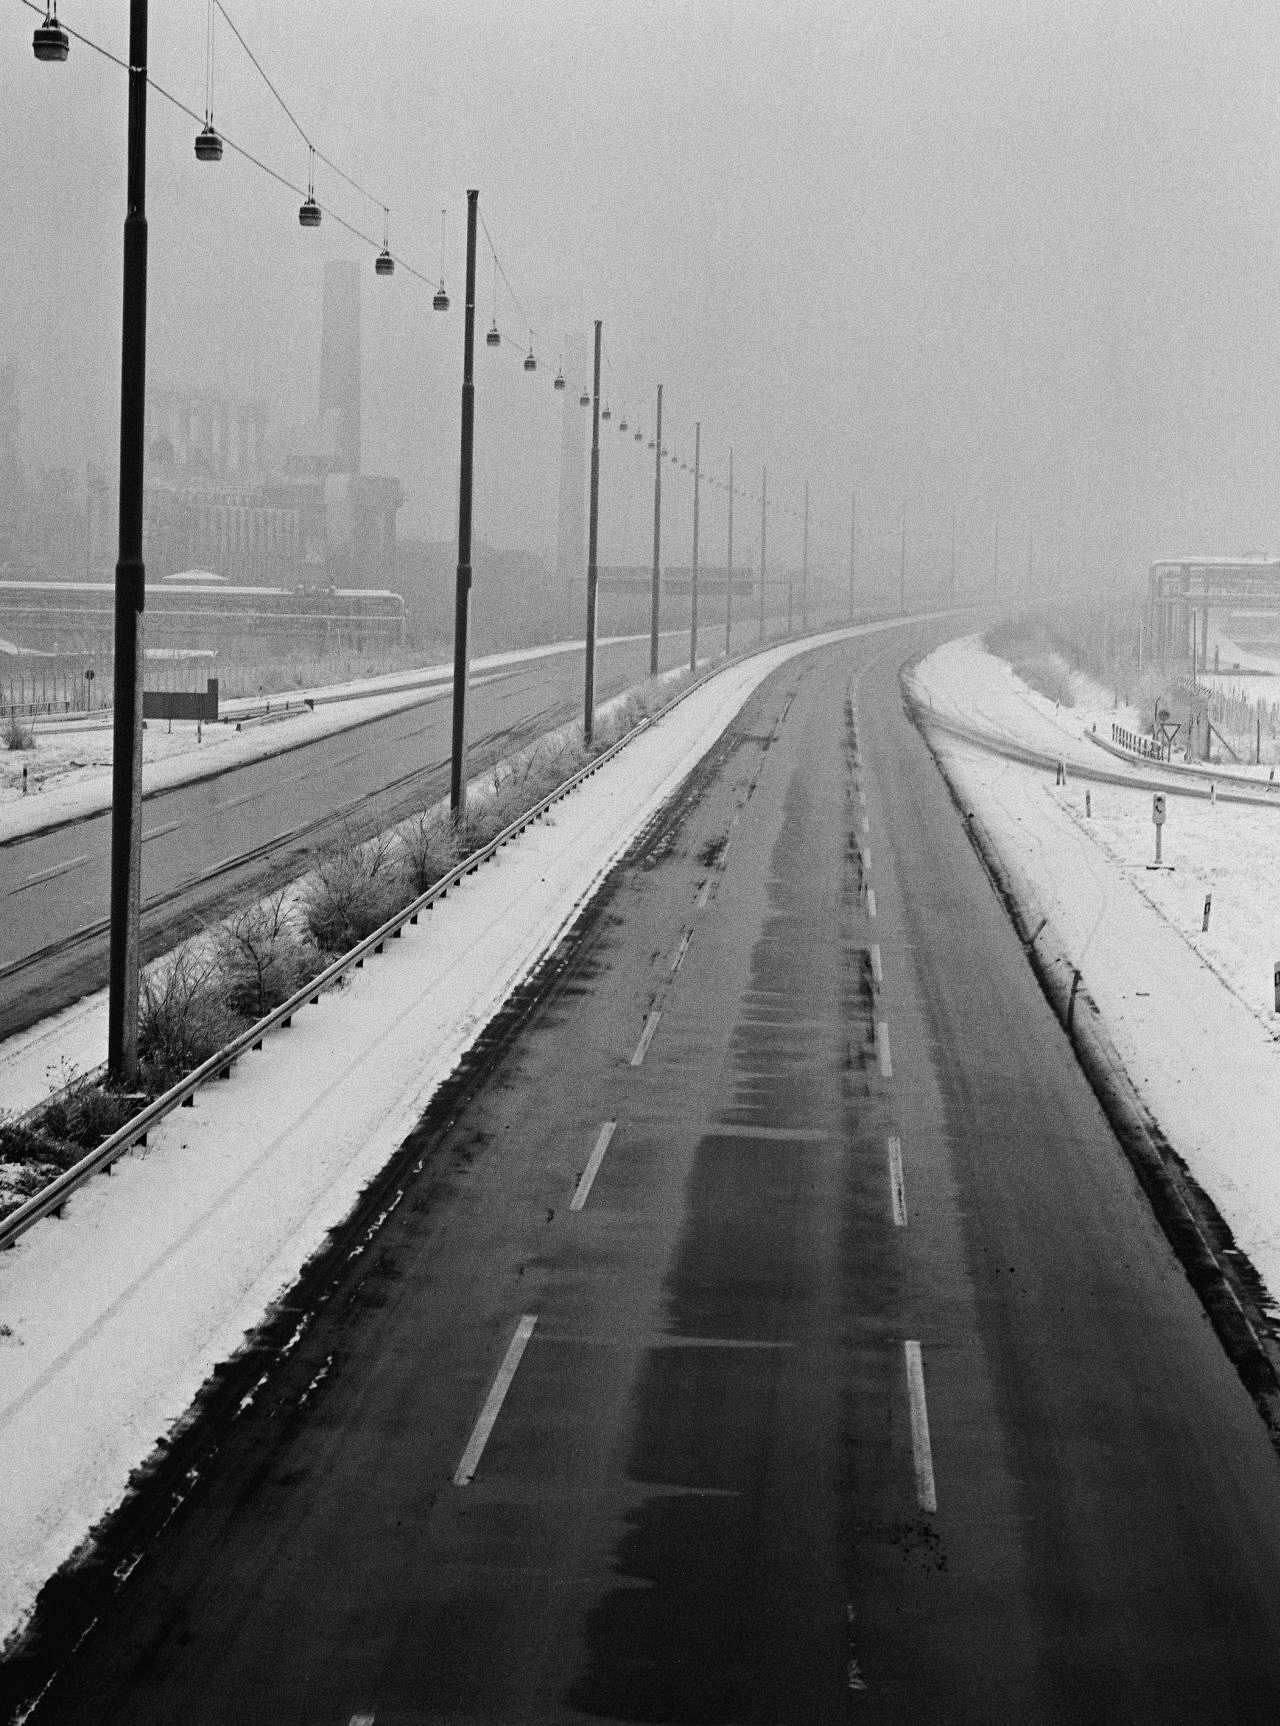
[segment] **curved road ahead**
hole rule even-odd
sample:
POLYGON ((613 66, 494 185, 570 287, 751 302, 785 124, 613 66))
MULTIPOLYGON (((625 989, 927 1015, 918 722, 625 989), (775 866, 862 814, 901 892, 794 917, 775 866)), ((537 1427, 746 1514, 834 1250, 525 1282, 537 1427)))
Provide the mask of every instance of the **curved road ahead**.
POLYGON ((200 1480, 173 1521, 160 1486, 122 1517, 102 1556, 128 1583, 57 1596, 49 1645, 99 1617, 31 1720, 69 1726, 293 1726, 606 1720, 702 1722, 1271 1722, 1280 1716, 1280 1461, 1148 1209, 901 705, 895 652, 879 637, 812 654, 773 676, 671 808, 652 825, 558 955, 437 1105, 277 1327, 281 1357, 246 1404, 261 1358, 231 1371, 215 1417, 180 1442, 169 1468, 200 1480))
MULTIPOLYGON (((346 828, 365 835, 448 794, 452 696, 448 684, 427 691, 417 705, 197 782, 145 796, 143 811, 143 949, 150 959, 215 911, 303 872, 315 850, 346 828)), ((0 846, 0 1040, 106 984, 110 813, 106 812, 0 846)), ((581 712, 583 665, 581 649, 481 673, 468 696, 469 770, 479 772, 531 739, 581 712)), ((600 645, 596 683, 600 700, 644 679, 648 670, 648 638, 600 645)), ((686 662, 687 637, 672 633, 661 638, 663 667, 686 662)))

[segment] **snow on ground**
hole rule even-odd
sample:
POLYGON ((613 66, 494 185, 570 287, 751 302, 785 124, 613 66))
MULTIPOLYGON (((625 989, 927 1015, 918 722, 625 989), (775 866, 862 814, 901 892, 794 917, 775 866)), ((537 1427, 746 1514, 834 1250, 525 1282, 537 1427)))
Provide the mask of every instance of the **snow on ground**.
POLYGON ((993 756, 936 729, 935 744, 1026 895, 1052 923, 1098 1006, 1125 1067, 1168 1139, 1210 1196, 1269 1289, 1280 1293, 1280 1024, 1273 1010, 1272 967, 1280 958, 1280 807, 1261 798, 1247 805, 1169 798, 1162 845, 1164 869, 1155 871, 1151 787, 1088 783, 1083 768, 1116 765, 1088 746, 1081 731, 1098 716, 1087 707, 1056 714, 972 637, 943 647, 923 663, 921 681, 937 712, 979 718, 1003 738, 1013 733, 1038 746, 1052 734, 1073 750, 1066 786, 1055 785, 1055 774, 993 756), (1209 932, 1201 932, 1206 894, 1213 895, 1209 932))
MULTIPOLYGON (((19 1629, 41 1585, 121 1496, 128 1477, 182 1415, 215 1365, 235 1351, 410 1131, 434 1092, 514 988, 558 939, 633 837, 713 743, 763 677, 785 660, 818 644, 894 626, 879 624, 776 647, 721 672, 635 740, 546 819, 501 853, 377 958, 239 1063, 230 1081, 203 1088, 193 1109, 175 1111, 151 1134, 149 1145, 71 1199, 61 1220, 46 1219, 0 1258, 0 1637, 19 1629)), ((51 1028, 45 1046, 52 1059, 58 1042, 51 1028)))
MULTIPOLYGON (((144 792, 167 788, 221 772, 411 706, 447 698, 451 695, 452 662, 331 686, 287 692, 281 716, 239 731, 237 717, 262 711, 262 697, 221 703, 227 721, 199 727, 190 722, 148 721, 144 733, 144 792)), ((30 722, 37 743, 33 750, 0 752, 0 842, 109 806, 112 735, 109 713, 88 716, 38 718, 30 722), (28 792, 21 789, 24 764, 28 770, 28 792)), ((498 679, 520 664, 583 650, 579 640, 477 657, 471 661, 471 689, 498 679)), ((601 648, 642 638, 625 636, 600 639, 601 648)))

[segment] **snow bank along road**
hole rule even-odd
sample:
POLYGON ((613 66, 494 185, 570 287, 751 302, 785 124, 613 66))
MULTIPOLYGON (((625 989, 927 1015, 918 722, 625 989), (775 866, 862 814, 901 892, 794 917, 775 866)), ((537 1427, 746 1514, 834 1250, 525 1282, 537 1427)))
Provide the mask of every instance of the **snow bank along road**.
MULTIPOLYGON (((1225 1221, 1236 1244, 1268 1290, 1280 1290, 1280 1161, 1275 1152, 1280 1095, 1271 962, 1280 951, 1280 800, 1261 790, 1248 801, 1209 796, 1209 779, 1181 780, 1182 796, 1169 796, 1163 851, 1168 868, 1153 870, 1152 773, 1145 763, 1124 769, 1079 738, 1081 707, 1059 714, 970 638, 931 654, 913 677, 936 711, 948 716, 967 703, 999 737, 1043 749, 1051 727, 1069 764, 1067 783, 1058 785, 1055 774, 996 758, 938 730, 930 733, 966 807, 978 812, 1034 925, 1047 915, 1066 961, 1078 969, 1126 1071, 1164 1134, 1225 1221), (1088 776, 1100 761, 1108 784, 1088 776)), ((1262 1337, 1280 1361, 1280 1342, 1265 1295, 1258 1315, 1262 1337)))
MULTIPOLYGON (((554 958, 503 1014, 249 1354, 232 1365, 102 1544, 99 1571, 51 1602, 48 1648, 89 1609, 98 1622, 48 1690, 35 1722, 574 1721, 1263 1721, 1280 1707, 1280 1464, 1074 1062, 902 702, 884 636, 832 646, 779 668, 584 908, 554 958)), ((233 1109, 239 1077, 206 1107, 233 1109)))
MULTIPOLYGON (((443 683, 416 694, 386 697, 357 724, 333 707, 252 736, 245 746, 263 752, 192 783, 169 781, 192 771, 190 760, 155 763, 156 790, 145 793, 143 837, 143 946, 146 959, 166 950, 227 902, 240 901, 305 871, 313 850, 345 829, 368 833, 432 802, 446 791, 450 742, 449 685, 443 683), (289 746, 305 730, 310 740, 289 746)), ((0 1037, 33 1024, 106 981, 109 812, 101 807, 102 788, 79 786, 48 803, 80 812, 51 829, 0 839, 0 1037)), ((468 697, 469 766, 474 773, 579 711, 583 664, 580 649, 553 653, 537 650, 510 663, 492 665, 468 697)), ((648 639, 601 644, 598 679, 600 700, 643 677, 648 665, 648 639)), ((663 637, 663 665, 677 664, 688 648, 676 637, 663 637)), ((21 805, 6 812, 13 822, 29 812, 21 805)))

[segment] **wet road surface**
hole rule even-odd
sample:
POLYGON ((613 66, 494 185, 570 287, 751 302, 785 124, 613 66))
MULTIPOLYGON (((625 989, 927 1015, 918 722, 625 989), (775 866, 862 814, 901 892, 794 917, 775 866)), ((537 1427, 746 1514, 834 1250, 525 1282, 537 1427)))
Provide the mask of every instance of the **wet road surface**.
POLYGON ((1280 1463, 1079 1072, 902 705, 893 653, 878 639, 814 653, 771 678, 679 799, 650 828, 507 1025, 425 1120, 394 1176, 334 1246, 325 1301, 293 1308, 302 1332, 236 1415, 188 1445, 200 1482, 162 1535, 135 1535, 128 1575, 32 1721, 185 1724, 637 1721, 728 1722, 1274 1721, 1280 1708, 1280 1463))

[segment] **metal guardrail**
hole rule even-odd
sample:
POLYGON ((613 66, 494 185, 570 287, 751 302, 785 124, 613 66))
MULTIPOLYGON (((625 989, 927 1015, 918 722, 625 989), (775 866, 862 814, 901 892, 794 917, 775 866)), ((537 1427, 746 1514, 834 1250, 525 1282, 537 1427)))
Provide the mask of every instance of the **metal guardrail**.
POLYGON ((176 1108, 194 1105, 195 1092, 212 1079, 229 1077, 236 1060, 246 1053, 260 1048, 268 1032, 289 1026, 294 1015, 307 1004, 315 1004, 350 971, 362 967, 366 958, 381 952, 388 940, 400 938, 406 925, 416 925, 420 916, 454 887, 573 792, 633 740, 676 707, 714 674, 747 655, 738 655, 695 678, 653 714, 646 717, 486 843, 460 861, 454 868, 281 1004, 245 1030, 145 1108, 104 1141, 0 1221, 0 1250, 12 1247, 21 1236, 46 1216, 59 1216, 68 1199, 97 1173, 109 1172, 113 1163, 135 1146, 145 1145, 148 1132, 176 1108))
POLYGON ((1146 759, 1162 762, 1167 761, 1166 746, 1147 735, 1135 733, 1113 721, 1111 728, 1112 741, 1133 754, 1146 759))

